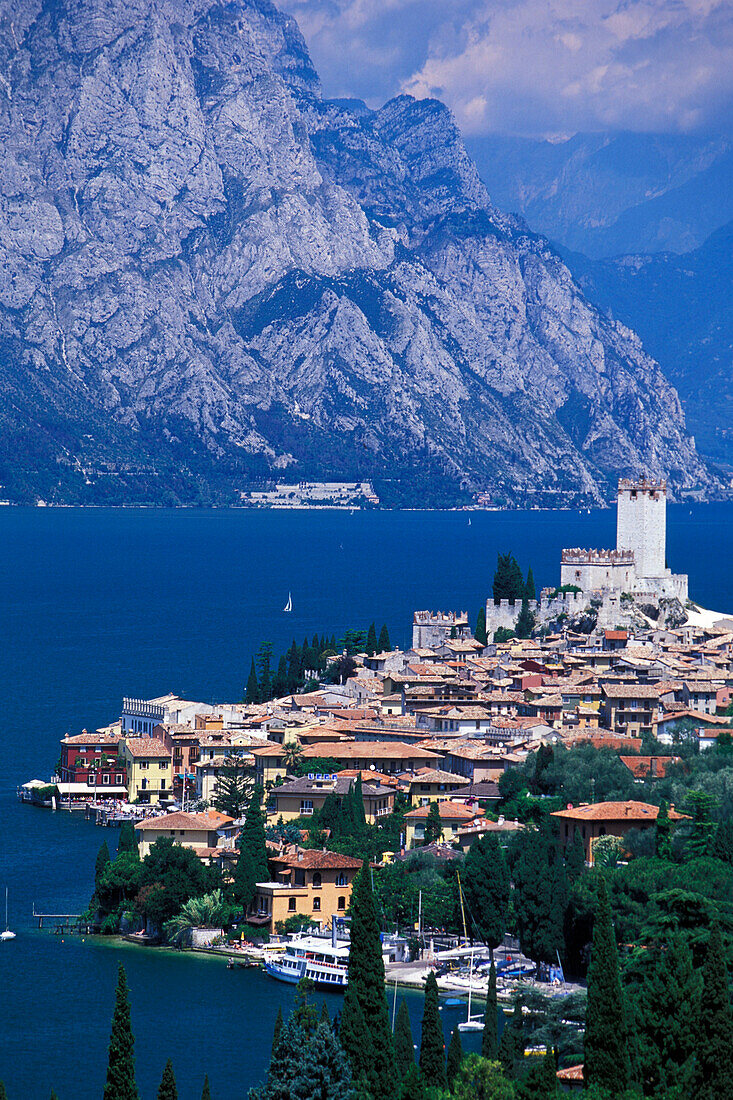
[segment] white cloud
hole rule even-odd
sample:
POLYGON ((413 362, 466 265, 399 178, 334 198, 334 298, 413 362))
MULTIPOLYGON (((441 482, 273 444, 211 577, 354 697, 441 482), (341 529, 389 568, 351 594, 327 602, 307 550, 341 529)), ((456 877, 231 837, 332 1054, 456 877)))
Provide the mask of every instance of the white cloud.
POLYGON ((418 97, 435 96, 449 104, 468 133, 495 131, 534 134, 596 129, 672 130, 729 128, 733 87, 733 35, 730 0, 448 0, 315 0, 290 0, 286 5, 299 21, 323 80, 326 94, 364 98, 374 106, 403 90, 418 97))

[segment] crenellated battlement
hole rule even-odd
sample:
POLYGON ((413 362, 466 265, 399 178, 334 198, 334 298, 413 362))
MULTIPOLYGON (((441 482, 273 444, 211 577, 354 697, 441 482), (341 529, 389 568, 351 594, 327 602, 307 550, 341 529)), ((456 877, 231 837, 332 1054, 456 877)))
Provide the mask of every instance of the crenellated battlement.
POLYGON ((634 552, 630 550, 569 548, 562 550, 561 564, 576 565, 615 565, 630 566, 634 564, 634 552))

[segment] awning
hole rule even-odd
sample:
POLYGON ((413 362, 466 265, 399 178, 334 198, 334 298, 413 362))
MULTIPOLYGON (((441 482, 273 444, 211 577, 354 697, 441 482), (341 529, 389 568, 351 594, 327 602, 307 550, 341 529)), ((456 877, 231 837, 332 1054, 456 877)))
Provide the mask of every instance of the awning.
POLYGON ((122 786, 104 785, 91 786, 86 783, 78 782, 60 782, 55 785, 62 796, 82 796, 92 798, 107 797, 126 798, 128 793, 126 787, 122 786))

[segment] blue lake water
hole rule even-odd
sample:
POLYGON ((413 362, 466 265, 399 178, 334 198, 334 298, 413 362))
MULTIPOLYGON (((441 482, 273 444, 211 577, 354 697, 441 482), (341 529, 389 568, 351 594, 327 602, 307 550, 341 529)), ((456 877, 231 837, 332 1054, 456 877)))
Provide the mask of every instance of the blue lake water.
MULTIPOLYGON (((558 583, 561 546, 613 546, 616 511, 471 513, 441 512, 394 513, 8 509, 0 510, 0 687, 2 702, 0 790, 0 886, 10 886, 11 924, 19 938, 0 947, 0 1074, 11 1100, 47 1098, 53 1085, 61 1100, 97 1100, 101 1097, 117 962, 124 957, 131 986, 141 1100, 153 1100, 167 1056, 173 1057, 181 1100, 199 1100, 205 1070, 210 1075, 214 1100, 242 1100, 267 1063, 277 1006, 289 1007, 293 991, 250 971, 229 972, 219 961, 39 934, 30 918, 34 902, 40 911, 80 911, 91 894, 94 858, 102 839, 115 837, 78 819, 18 804, 14 793, 18 783, 52 773, 63 734, 95 727, 118 716, 123 694, 146 696, 172 691, 209 702, 240 699, 251 657, 263 640, 272 641, 276 655, 295 638, 386 622, 394 644, 409 645, 413 609, 468 609, 472 619, 489 591, 498 551, 514 550, 524 570, 531 563, 538 586, 558 583), (281 611, 291 590, 294 613, 281 611)), ((674 571, 690 573, 690 594, 704 606, 733 611, 733 504, 668 507, 668 562, 674 571)), ((421 998, 409 997, 417 1037, 421 998)), ((461 1017, 459 1008, 443 1012, 448 1029, 461 1017)))

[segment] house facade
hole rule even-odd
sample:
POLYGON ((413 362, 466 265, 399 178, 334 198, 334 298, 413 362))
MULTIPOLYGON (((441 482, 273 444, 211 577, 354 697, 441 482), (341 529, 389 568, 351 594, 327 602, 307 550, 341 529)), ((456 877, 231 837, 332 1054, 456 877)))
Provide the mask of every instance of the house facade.
POLYGON ((362 864, 361 860, 326 851, 310 850, 298 850, 293 854, 273 857, 270 862, 275 872, 272 881, 257 883, 255 897, 247 917, 249 923, 265 926, 273 933, 289 918, 295 916, 306 917, 321 928, 330 925, 332 917, 343 915, 348 907, 354 879, 362 864))
POLYGON ((156 738, 140 736, 128 739, 124 746, 127 777, 127 793, 129 801, 147 804, 156 804, 162 799, 171 798, 173 794, 172 783, 172 764, 170 752, 162 741, 156 738))
POLYGON ((85 730, 81 734, 67 737, 61 740, 58 789, 62 797, 82 801, 94 800, 100 798, 127 798, 127 776, 126 765, 121 746, 122 734, 89 733, 85 730))
MULTIPOLYGON (((354 777, 343 777, 336 774, 315 774, 301 777, 272 789, 270 797, 274 802, 273 818, 288 821, 303 816, 311 816, 315 810, 320 810, 329 796, 334 795, 340 799, 346 795, 356 781, 354 777)), ((368 824, 375 824, 393 811, 395 796, 394 789, 376 784, 362 782, 362 796, 365 818, 368 824)))
POLYGON ((209 853, 214 849, 233 846, 239 828, 230 817, 214 810, 203 813, 193 813, 177 812, 143 820, 135 825, 135 831, 139 846, 140 859, 144 859, 155 842, 162 837, 171 839, 174 843, 196 850, 198 854, 209 853))
MULTIPOLYGON (((560 841, 563 846, 573 843, 576 833, 580 833, 584 846, 586 862, 591 865, 594 861, 593 850, 596 840, 607 835, 622 838, 632 829, 645 829, 655 827, 659 808, 654 805, 636 801, 606 802, 590 805, 583 805, 553 812, 552 816, 560 822, 560 841)), ((668 812, 671 822, 678 822, 687 818, 670 807, 668 812)))

